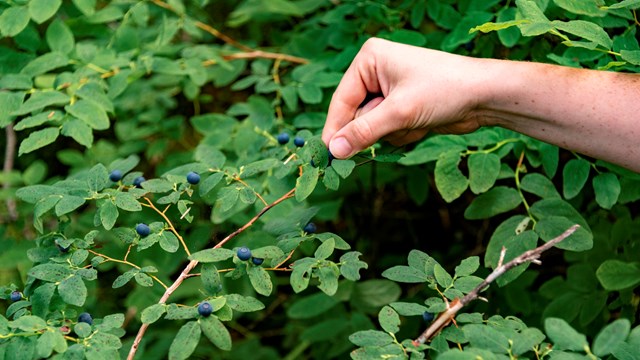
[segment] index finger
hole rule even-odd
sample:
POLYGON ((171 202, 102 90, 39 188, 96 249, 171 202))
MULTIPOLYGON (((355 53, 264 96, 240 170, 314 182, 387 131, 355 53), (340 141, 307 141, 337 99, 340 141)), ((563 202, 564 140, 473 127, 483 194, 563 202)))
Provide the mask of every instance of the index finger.
POLYGON ((359 53, 345 73, 332 97, 329 107, 326 122, 322 134, 322 138, 327 146, 335 133, 353 120, 357 110, 369 93, 380 93, 380 85, 376 73, 375 58, 363 58, 362 53, 359 53))

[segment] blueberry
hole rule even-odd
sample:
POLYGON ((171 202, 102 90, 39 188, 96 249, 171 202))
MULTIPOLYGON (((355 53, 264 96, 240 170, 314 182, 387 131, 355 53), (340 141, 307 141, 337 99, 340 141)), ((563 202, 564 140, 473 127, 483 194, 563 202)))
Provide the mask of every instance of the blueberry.
POLYGON ((133 185, 138 188, 141 188, 141 184, 147 180, 142 176, 138 176, 140 177, 136 177, 133 181, 133 185))
POLYGON ((261 258, 252 257, 252 262, 254 265, 258 265, 258 266, 262 264, 265 261, 263 260, 265 259, 261 258))
POLYGON ((88 324, 91 325, 93 324, 93 320, 90 314, 86 312, 82 313, 81 313, 78 318, 78 322, 83 322, 88 324))
POLYGON ((434 318, 434 314, 431 313, 427 311, 425 311, 422 315, 424 321, 427 322, 431 322, 434 318))
POLYGON ((12 302, 16 302, 22 299, 22 294, 18 291, 13 291, 10 295, 10 299, 12 302))
POLYGON ((114 182, 117 182, 121 180, 123 176, 123 173, 119 170, 114 170, 110 173, 109 178, 110 180, 114 182))
POLYGON ((66 247, 61 246, 60 244, 56 243, 56 245, 57 247, 60 252, 65 253, 69 252, 70 248, 70 246, 66 247))
POLYGON ((141 223, 136 225, 136 231, 141 237, 145 237, 149 235, 150 233, 150 229, 148 225, 143 223, 141 223))
POLYGON ((290 136, 288 133, 284 133, 284 132, 277 135, 277 140, 279 144, 283 145, 289 142, 290 138, 290 136))
POLYGON ((294 139, 294 145, 298 147, 300 147, 304 146, 305 142, 305 141, 302 137, 296 136, 294 139))
POLYGON ((251 251, 248 247, 242 246, 244 247, 240 247, 237 251, 237 255, 240 260, 245 261, 249 260, 251 257, 251 251))
POLYGON ((186 177, 188 182, 193 185, 195 185, 199 183, 200 181, 200 176, 199 174, 192 171, 193 172, 189 172, 186 177))
POLYGON ((331 163, 335 158, 332 153, 331 153, 329 149, 328 152, 328 166, 332 165, 331 164, 331 163))
POLYGON ((315 233, 317 229, 316 225, 312 222, 307 223, 303 229, 303 230, 308 233, 315 233))
POLYGON ((206 301, 203 302, 198 305, 198 312, 201 316, 206 317, 210 316, 212 314, 213 310, 213 309, 210 303, 206 301))

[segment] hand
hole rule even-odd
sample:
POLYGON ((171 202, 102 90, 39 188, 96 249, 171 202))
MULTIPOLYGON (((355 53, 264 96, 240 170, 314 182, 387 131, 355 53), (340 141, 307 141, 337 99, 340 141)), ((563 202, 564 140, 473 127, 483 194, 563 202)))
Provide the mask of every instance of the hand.
POLYGON ((365 43, 344 75, 334 94, 329 107, 328 114, 322 137, 335 157, 346 158, 372 145, 381 138, 395 145, 403 145, 420 139, 430 131, 442 133, 468 133, 483 125, 476 113, 485 76, 483 60, 460 56, 438 51, 390 42, 385 40, 374 38, 365 43), (360 107, 368 94, 380 94, 361 107, 360 107))

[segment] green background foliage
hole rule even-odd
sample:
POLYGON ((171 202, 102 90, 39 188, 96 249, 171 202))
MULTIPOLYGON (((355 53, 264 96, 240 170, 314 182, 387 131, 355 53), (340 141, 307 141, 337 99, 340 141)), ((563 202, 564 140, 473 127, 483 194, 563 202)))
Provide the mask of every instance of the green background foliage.
POLYGON ((638 72, 640 59, 637 31, 639 1, 501 0, 426 1, 228 0, 10 0, 0 1, 0 124, 5 132, 0 215, 1 278, 0 359, 70 358, 107 359, 126 357, 141 326, 148 326, 135 358, 322 359, 435 358, 439 359, 592 358, 640 359, 639 297, 640 271, 639 221, 640 175, 503 129, 489 127, 464 136, 430 135, 417 144, 398 149, 379 143, 349 160, 330 160, 319 137, 332 92, 361 45, 372 36, 466 55, 543 62, 609 71, 638 72), (472 291, 498 264, 502 247, 507 248, 505 262, 555 237, 575 223, 582 228, 542 257, 542 265, 519 266, 498 279, 478 300, 457 314, 456 321, 423 346, 411 343, 428 325, 421 320, 423 312, 440 313, 451 303, 472 291), (195 266, 164 303, 160 298, 188 264, 195 266), (275 136, 283 132, 306 139, 304 147, 279 144, 275 136), (238 260, 235 249, 247 245, 263 265, 238 260), (199 316, 196 306, 206 299, 214 307, 211 317, 199 316), (149 224, 151 235, 142 238, 134 230, 137 223, 149 224), (200 184, 190 185, 184 176, 191 170, 201 174, 200 184), (76 321, 81 312, 90 312, 95 320, 92 325, 76 321), (317 234, 302 231, 310 220, 319 225, 317 234), (120 182, 108 180, 113 169, 126 174, 120 182), (9 297, 17 289, 23 298, 11 304, 9 297), (147 178, 140 188, 132 184, 139 175, 147 178))

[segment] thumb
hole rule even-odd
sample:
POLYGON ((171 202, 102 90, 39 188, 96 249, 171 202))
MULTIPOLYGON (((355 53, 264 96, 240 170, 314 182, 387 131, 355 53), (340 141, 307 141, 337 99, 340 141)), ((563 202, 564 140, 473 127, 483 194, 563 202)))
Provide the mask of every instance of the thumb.
POLYGON ((397 124, 394 124, 391 108, 391 103, 388 98, 381 101, 371 110, 363 108, 360 116, 349 122, 341 129, 335 133, 329 143, 329 149, 335 158, 347 158, 373 144, 381 138, 390 133, 396 130, 397 124))

